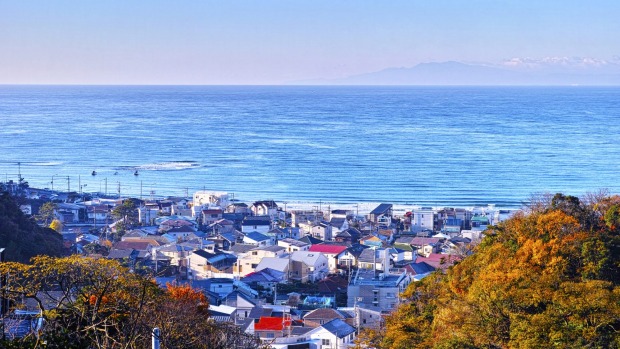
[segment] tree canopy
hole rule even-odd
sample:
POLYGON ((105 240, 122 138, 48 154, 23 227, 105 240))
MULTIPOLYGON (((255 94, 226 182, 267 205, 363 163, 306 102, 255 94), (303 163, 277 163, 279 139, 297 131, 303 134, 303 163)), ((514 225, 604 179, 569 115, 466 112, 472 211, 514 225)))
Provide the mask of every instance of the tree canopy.
POLYGON ((0 275, 9 275, 6 286, 1 289, 12 302, 12 308, 24 307, 30 299, 46 322, 42 329, 23 338, 0 342, 0 347, 77 349, 82 348, 120 348, 135 349, 150 348, 152 328, 160 328, 161 347, 170 349, 199 348, 223 349, 227 348, 250 349, 259 347, 259 339, 241 332, 235 325, 219 324, 208 318, 206 297, 200 292, 188 286, 168 285, 165 289, 159 287, 151 280, 132 273, 113 260, 87 258, 75 255, 70 257, 58 258, 44 256, 34 257, 31 264, 12 262, 0 263, 0 275))
POLYGON ((386 321, 384 336, 373 333, 361 337, 380 348, 620 348, 620 239, 618 227, 618 196, 601 198, 595 201, 557 194, 544 204, 538 202, 527 214, 521 213, 487 230, 486 236, 473 255, 466 258, 443 274, 438 272, 409 287, 403 295, 406 300, 386 321))

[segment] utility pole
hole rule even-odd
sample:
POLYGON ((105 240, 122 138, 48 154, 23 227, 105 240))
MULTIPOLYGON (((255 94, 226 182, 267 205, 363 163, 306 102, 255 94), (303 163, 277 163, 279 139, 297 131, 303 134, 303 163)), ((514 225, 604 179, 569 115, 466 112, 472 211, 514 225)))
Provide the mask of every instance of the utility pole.
MULTIPOLYGON (((6 298, 6 292, 4 288, 7 282, 7 277, 5 273, 0 276, 0 289, 2 289, 2 295, 0 295, 0 315, 2 319, 1 324, 1 337, 4 341, 6 339, 5 334, 5 315, 8 310, 8 301, 6 298)), ((5 260, 5 248, 0 248, 0 263, 3 263, 5 260)))
POLYGON ((143 182, 141 179, 140 186, 140 198, 142 201, 142 194, 143 186, 143 182))
POLYGON ((105 179, 105 194, 107 197, 107 176, 105 179))
POLYGON ((67 176, 67 193, 71 192, 70 191, 70 178, 71 177, 67 176))
POLYGON ((21 164, 22 163, 18 162, 18 183, 21 184, 23 179, 21 175, 21 164))
POLYGON ((82 192, 81 179, 81 175, 78 175, 78 180, 79 192, 80 196, 82 192))

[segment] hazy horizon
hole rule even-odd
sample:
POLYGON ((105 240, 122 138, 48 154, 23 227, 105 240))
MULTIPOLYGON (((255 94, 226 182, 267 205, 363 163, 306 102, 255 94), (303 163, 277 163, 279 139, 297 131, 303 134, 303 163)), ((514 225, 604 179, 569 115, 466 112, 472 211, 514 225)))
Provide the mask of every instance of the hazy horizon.
POLYGON ((620 3, 608 0, 591 3, 550 1, 546 2, 526 1, 512 3, 487 0, 464 2, 452 1, 422 2, 394 1, 387 3, 364 1, 353 2, 251 1, 221 2, 209 1, 178 4, 158 0, 146 2, 76 2, 64 0, 52 2, 15 2, 0 0, 0 45, 4 51, 0 58, 0 84, 143 85, 283 85, 298 81, 318 79, 333 80, 400 67, 414 67, 420 63, 453 61, 505 67, 530 69, 538 63, 562 65, 582 61, 589 68, 620 65, 620 23, 615 17, 620 11, 620 3))

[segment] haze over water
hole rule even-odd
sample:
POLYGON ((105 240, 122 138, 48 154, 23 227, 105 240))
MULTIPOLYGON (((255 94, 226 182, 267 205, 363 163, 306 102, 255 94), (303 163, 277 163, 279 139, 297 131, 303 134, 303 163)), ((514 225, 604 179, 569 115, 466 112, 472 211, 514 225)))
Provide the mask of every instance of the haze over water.
POLYGON ((318 201, 339 203, 380 202, 462 206, 496 204, 501 207, 517 207, 534 192, 550 191, 578 195, 603 188, 620 193, 620 103, 620 88, 546 87, 399 87, 141 86, 0 86, 0 175, 16 181, 19 161, 23 178, 35 187, 46 187, 67 190, 67 175, 71 190, 78 191, 81 182, 83 191, 104 191, 107 177, 108 193, 116 193, 119 181, 122 195, 139 195, 142 187, 143 196, 181 195, 200 189, 230 191, 240 200, 273 199, 280 201, 318 201))

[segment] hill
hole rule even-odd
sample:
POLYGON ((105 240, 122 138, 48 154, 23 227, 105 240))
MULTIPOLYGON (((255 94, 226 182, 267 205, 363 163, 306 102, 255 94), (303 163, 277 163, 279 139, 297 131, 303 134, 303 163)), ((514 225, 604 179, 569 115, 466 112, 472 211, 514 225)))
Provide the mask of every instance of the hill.
POLYGON ((411 67, 389 68, 378 71, 355 75, 337 79, 324 79, 295 82, 304 85, 396 85, 445 86, 565 86, 575 85, 596 86, 620 86, 620 65, 609 63, 604 66, 586 66, 566 64, 541 65, 534 68, 527 66, 502 65, 490 64, 474 64, 451 61, 447 62, 431 62, 418 64, 411 67))
POLYGON ((558 194, 551 199, 540 201, 525 214, 521 214, 488 230, 485 238, 474 254, 452 268, 445 274, 437 273, 411 285, 403 295, 408 301, 386 319, 385 333, 367 332, 361 337, 381 348, 620 348, 620 197, 606 197, 581 201, 575 197, 558 194))
POLYGON ((62 236, 52 229, 40 227, 33 218, 26 215, 22 212, 13 198, 7 192, 0 194, 0 248, 5 248, 6 258, 9 261, 14 261, 27 263, 31 258, 37 255, 41 255, 60 256, 63 251, 63 245, 62 236))

